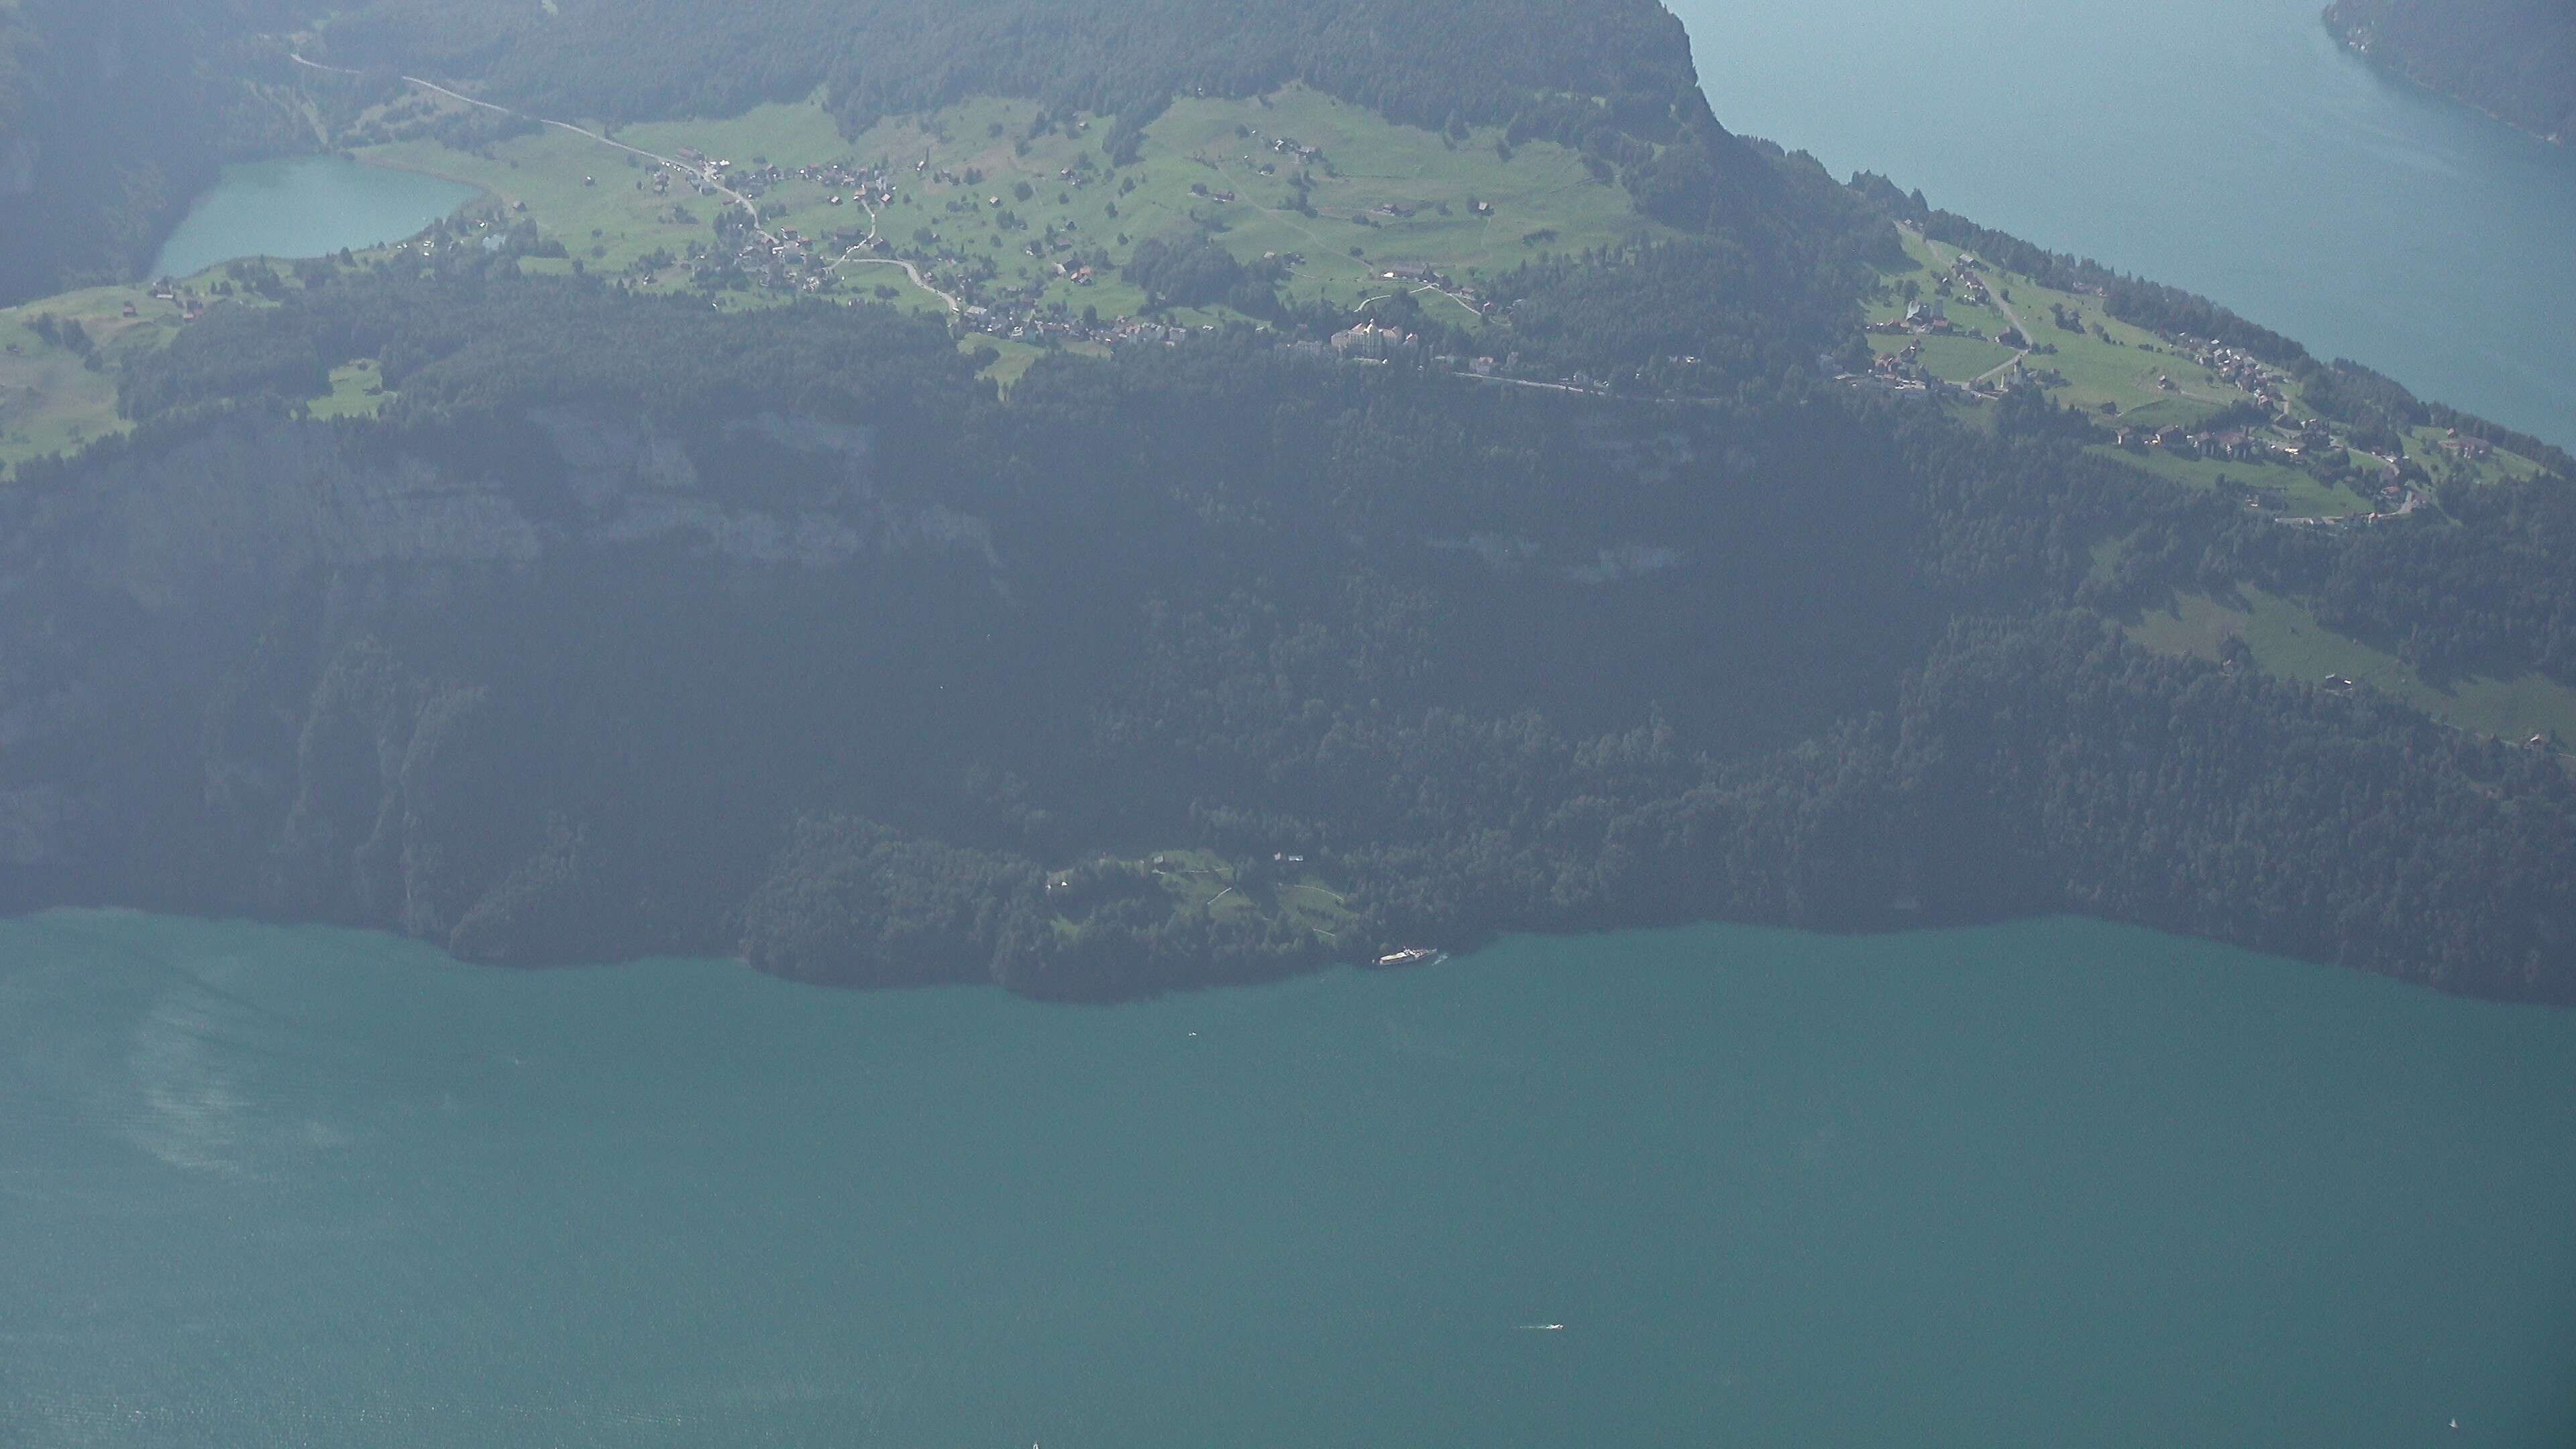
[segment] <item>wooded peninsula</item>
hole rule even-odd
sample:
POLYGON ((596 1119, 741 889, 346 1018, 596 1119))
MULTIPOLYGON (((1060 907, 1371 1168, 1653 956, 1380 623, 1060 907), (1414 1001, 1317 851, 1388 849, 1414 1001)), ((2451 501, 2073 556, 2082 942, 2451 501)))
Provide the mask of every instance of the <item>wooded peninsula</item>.
MULTIPOLYGON (((995 0, 916 25, 894 4, 377 0, 301 32, 247 0, 194 0, 176 105, 279 118, 276 135, 475 181, 485 199, 399 246, 166 279, 26 230, 0 321, 0 904, 104 903, 385 927, 497 964, 726 953, 788 977, 861 986, 987 980, 1041 998, 1099 999, 1272 976, 1493 936, 1718 919, 1864 931, 2077 911, 2506 999, 2576 1002, 2576 460, 2180 291, 2061 255, 1720 125, 1677 22, 1655 2, 995 0)), ((26 98, 86 83, 62 58, 133 17, 23 0, 0 13, 0 146, 56 165, 26 98)), ((129 188, 79 222, 149 213, 129 188)))

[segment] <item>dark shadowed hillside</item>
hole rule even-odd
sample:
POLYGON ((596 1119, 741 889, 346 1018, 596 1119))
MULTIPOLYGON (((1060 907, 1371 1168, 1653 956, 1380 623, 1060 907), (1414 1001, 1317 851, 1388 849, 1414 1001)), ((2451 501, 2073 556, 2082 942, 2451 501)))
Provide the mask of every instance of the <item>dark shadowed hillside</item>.
POLYGON ((1098 997, 1273 974, 1425 940, 1717 917, 1846 929, 2073 908, 2508 996, 2566 998, 2576 790, 2551 760, 2450 732, 2398 705, 2146 654, 2082 611, 2249 564, 2283 577, 2326 560, 2266 552, 2284 533, 2077 450, 2088 424, 2022 396, 1978 429, 1756 364, 1732 401, 1619 401, 1302 358, 1249 330, 1035 367, 1004 406, 938 324, 866 305, 725 314, 585 283, 521 279, 503 258, 346 274, 269 309, 225 308, 125 380, 139 435, 24 474, 8 500, 2 842, 17 901, 107 900, 384 925, 486 961, 537 963, 671 950, 738 951, 767 970, 846 983, 992 979, 1040 996, 1098 997), (378 422, 300 420, 327 358, 376 355, 396 399, 378 422))
POLYGON ((2430 88, 2449 94, 2533 133, 2561 140, 2576 131, 2576 9, 2562 0, 2336 0, 2326 11, 2328 24, 2348 44, 2382 66, 2430 88))
POLYGON ((257 0, 0 0, 0 303, 140 275, 171 228, 224 159, 306 144, 289 110, 262 97, 254 81, 276 70, 247 37, 282 20, 295 8, 257 0))
MULTIPOLYGON (((512 184, 537 123, 425 100, 382 68, 430 72, 546 112, 633 119, 809 96, 759 122, 824 146, 885 115, 1011 96, 949 161, 626 155, 600 186, 592 136, 546 132, 579 159, 538 208, 601 205, 584 257, 504 198, 371 255, 228 266, 184 290, 24 318, 15 366, 93 400, 80 450, 19 463, 0 503, 0 891, 11 906, 105 901, 386 927, 481 961, 535 964, 675 951, 734 953, 773 973, 855 985, 990 980, 1033 995, 1093 999, 1265 976, 1491 936, 1717 918, 1860 930, 2072 909, 2512 999, 2576 1000, 2576 792, 2548 720, 2576 681, 2569 458, 2189 295, 2030 244, 1717 126, 1674 19, 1652 4, 1254 5, 991 0, 919 15, 876 3, 376 4, 327 23, 298 103, 377 113, 512 184), (1555 166, 1502 218, 1486 192, 1355 202, 1322 149, 1260 132, 1289 81, 1379 114, 1347 134, 1384 174, 1555 166), (1371 250, 1442 227, 1469 274, 1371 250), (1246 100, 1185 147, 1143 126, 1246 100), (1346 253, 1364 300, 1304 280, 1346 253), (1548 194, 1594 229, 1559 249, 1548 194), (909 188, 913 242, 876 228, 909 188), (687 257, 609 233, 662 226, 687 257)), ((11 33, 13 125, 61 111, 24 98, 169 77, 172 107, 221 107, 283 50, 79 70, 121 12, 52 9, 11 33)), ((117 165, 152 165, 143 140, 103 131, 117 165)))

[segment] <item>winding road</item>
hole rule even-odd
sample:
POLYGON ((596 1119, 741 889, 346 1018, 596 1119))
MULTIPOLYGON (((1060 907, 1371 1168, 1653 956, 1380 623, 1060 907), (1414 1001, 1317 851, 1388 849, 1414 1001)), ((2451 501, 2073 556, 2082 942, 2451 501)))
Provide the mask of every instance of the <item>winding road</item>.
POLYGON ((854 261, 862 265, 870 264, 895 266, 902 269, 915 286, 942 299, 952 313, 962 313, 963 307, 960 299, 932 285, 913 262, 900 258, 868 256, 862 257, 855 254, 867 249, 863 244, 848 249, 841 258, 832 263, 824 270, 828 273, 854 261))
POLYGON ((2022 321, 2004 298, 2000 287, 1989 288, 1992 304, 2005 319, 2011 330, 2023 339, 2022 348, 2011 361, 1978 378, 1977 382, 1984 382, 2027 360, 2036 341, 2035 336, 2022 321))
MULTIPOLYGON (((634 147, 569 122, 531 116, 494 103, 477 99, 415 76, 399 75, 400 81, 474 107, 568 132, 598 144, 698 176, 706 185, 746 211, 751 217, 755 233, 775 244, 777 240, 761 227, 762 216, 754 201, 718 182, 711 172, 702 172, 674 158, 634 147)), ((290 51, 290 59, 297 64, 320 72, 361 77, 366 72, 314 62, 290 51)))

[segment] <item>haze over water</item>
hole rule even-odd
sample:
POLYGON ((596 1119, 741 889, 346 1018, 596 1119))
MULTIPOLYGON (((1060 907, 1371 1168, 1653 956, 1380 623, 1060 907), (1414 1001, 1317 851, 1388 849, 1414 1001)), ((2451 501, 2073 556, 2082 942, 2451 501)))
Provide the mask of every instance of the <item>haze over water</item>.
POLYGON ((222 262, 252 256, 302 258, 373 246, 410 237, 475 196, 475 188, 437 177, 386 167, 364 165, 334 156, 301 156, 225 167, 220 183, 197 199, 155 260, 152 276, 182 278, 222 262))
MULTIPOLYGON (((2461 1002, 2356 974, 2083 922, 1858 940, 1724 928, 1511 942, 1429 972, 1333 976, 1114 1008, 1039 1007, 989 991, 822 993, 704 961, 522 975, 465 967, 383 936, 62 912, 0 929, 0 1446, 852 1445, 1565 1444, 2531 1446, 2576 1443, 2576 1014, 2461 1002)), ((2576 444, 2576 158, 2380 79, 2331 45, 2307 0, 1681 3, 1718 113, 1731 126, 1879 171, 1983 222, 2193 289, 2435 395, 2576 444)), ((235 219, 174 271, 248 252, 315 253, 403 234, 456 200, 387 189, 349 229, 239 173, 205 206, 235 219)))
POLYGON ((1331 976, 1107 1009, 1035 1006, 989 990, 829 993, 702 961, 527 974, 458 966, 417 945, 358 933, 62 912, 0 927, 0 1443, 48 1446, 837 1445, 1584 1444, 2553 1446, 2576 1435, 2576 1016, 2455 1000, 2361 975, 2078 921, 1868 940, 1722 928, 1508 943, 1429 972, 1331 976))
POLYGON ((1853 0, 1781 5, 1770 0, 1670 0, 1688 27, 1700 76, 1724 125, 1812 152, 1838 176, 1870 169, 1988 226, 2205 294, 2301 341, 2320 357, 2349 356, 2395 376, 2415 390, 2576 448, 2576 151, 2519 134, 2463 106, 2383 78, 2337 45, 2318 19, 2324 0, 1853 0))

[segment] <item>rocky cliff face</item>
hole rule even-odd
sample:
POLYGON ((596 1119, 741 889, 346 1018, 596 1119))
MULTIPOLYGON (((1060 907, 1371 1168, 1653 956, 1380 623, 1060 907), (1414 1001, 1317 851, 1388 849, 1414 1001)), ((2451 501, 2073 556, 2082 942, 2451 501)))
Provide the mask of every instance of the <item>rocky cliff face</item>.
MULTIPOLYGON (((60 485, 12 501, 0 581, 0 870, 21 900, 81 898, 292 914, 398 928, 481 960, 575 960, 648 942, 724 948, 724 890, 675 885, 655 904, 635 899, 664 873, 638 862, 706 818, 700 800, 665 812, 668 754, 728 732, 727 709, 700 707, 742 679, 721 652, 691 645, 697 624, 753 653, 836 616, 846 624, 893 589, 933 586, 991 600, 1002 592, 998 558, 983 520, 893 496, 878 485, 868 430, 772 414, 678 437, 638 418, 556 411, 529 415, 506 477, 371 432, 273 419, 230 421, 176 441, 140 444, 60 485), (768 634, 725 621, 737 609, 768 619, 768 634)), ((744 831, 778 829, 803 781, 755 781, 743 770, 744 831)))
POLYGON ((27 197, 34 192, 37 172, 38 148, 32 137, 17 137, 0 143, 0 196, 27 197))

